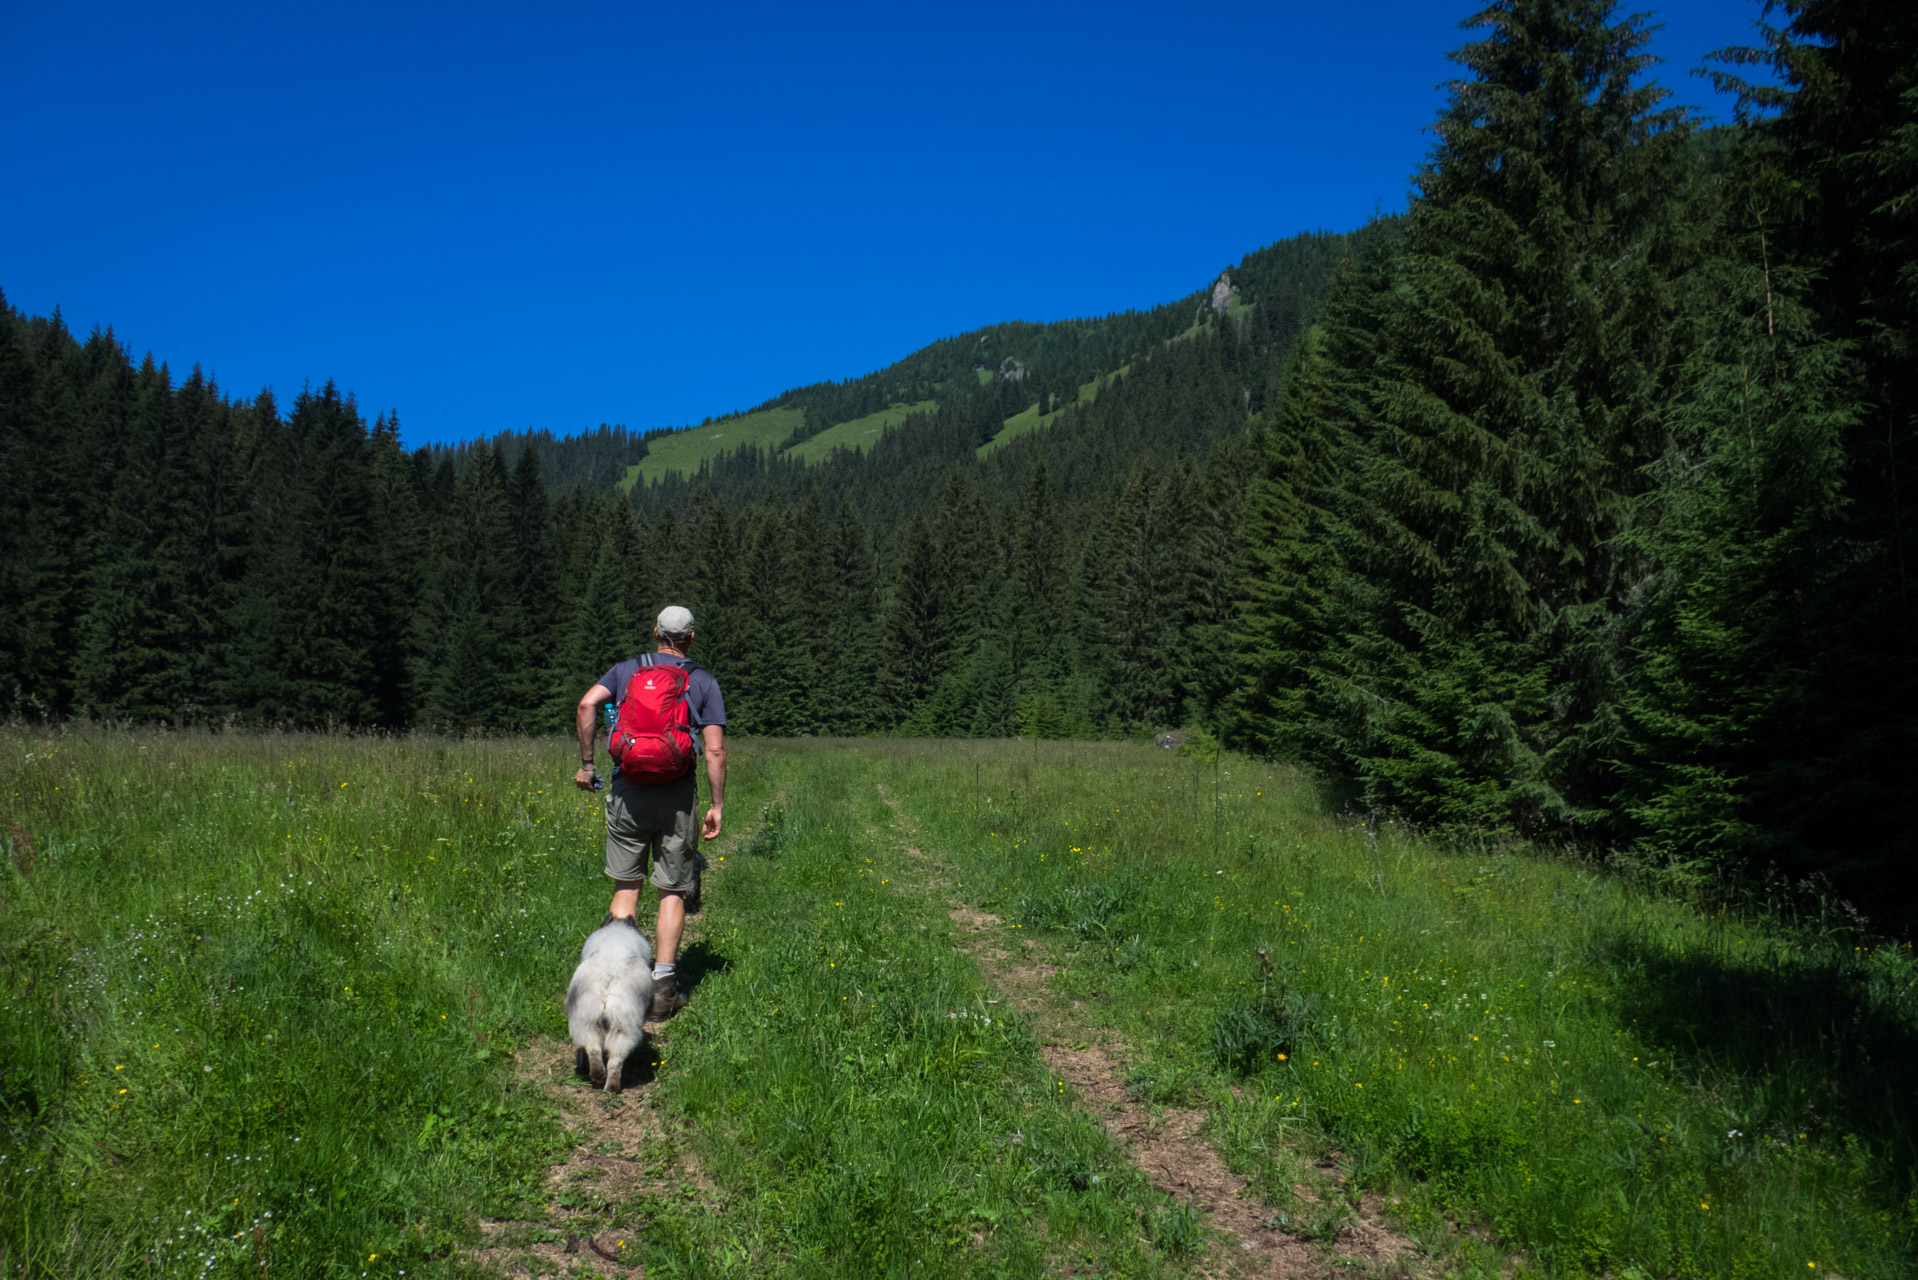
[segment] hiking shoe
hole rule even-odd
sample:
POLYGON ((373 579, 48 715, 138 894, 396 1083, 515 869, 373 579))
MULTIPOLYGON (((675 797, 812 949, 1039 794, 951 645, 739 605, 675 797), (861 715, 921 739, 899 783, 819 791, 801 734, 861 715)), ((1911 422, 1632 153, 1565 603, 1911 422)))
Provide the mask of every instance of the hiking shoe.
POLYGON ((654 978, 653 994, 650 1012, 652 1021, 663 1021, 671 1017, 688 1003, 687 998, 678 992, 675 973, 654 978))
POLYGON ((698 914, 702 906, 703 873, 710 865, 704 853, 695 853, 693 864, 693 886, 690 892, 685 895, 685 914, 689 916, 698 914))

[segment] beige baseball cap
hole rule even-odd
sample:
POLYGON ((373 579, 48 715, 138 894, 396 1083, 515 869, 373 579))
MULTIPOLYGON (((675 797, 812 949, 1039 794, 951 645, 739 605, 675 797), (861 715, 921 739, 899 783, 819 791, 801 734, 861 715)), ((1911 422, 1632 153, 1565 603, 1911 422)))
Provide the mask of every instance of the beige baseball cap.
POLYGON ((687 608, 677 605, 670 605, 661 611, 656 620, 656 629, 662 633, 681 635, 694 631, 694 619, 692 613, 687 608))

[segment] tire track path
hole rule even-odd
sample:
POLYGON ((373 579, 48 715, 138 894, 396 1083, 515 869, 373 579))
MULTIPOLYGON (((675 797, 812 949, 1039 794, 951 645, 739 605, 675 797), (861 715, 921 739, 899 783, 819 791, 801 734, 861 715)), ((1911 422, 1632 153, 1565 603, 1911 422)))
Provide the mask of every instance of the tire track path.
MULTIPOLYGON (((1061 969, 1045 961, 1042 948, 1030 939, 1015 939, 998 917, 955 898, 946 903, 963 942, 990 983, 1030 1018, 1039 1034, 1043 1057, 1058 1082, 1071 1087, 1155 1188, 1200 1215, 1210 1243, 1195 1270, 1202 1275, 1254 1278, 1344 1276, 1356 1262, 1372 1274, 1414 1275, 1430 1268, 1414 1242, 1385 1222, 1382 1202, 1375 1194, 1359 1198, 1345 1227, 1323 1244, 1286 1229, 1280 1209, 1261 1203, 1249 1179, 1233 1173, 1213 1144, 1200 1134, 1209 1114, 1202 1108, 1157 1107, 1139 1102, 1126 1090, 1125 1046, 1110 1032, 1093 1028, 1080 1003, 1060 1000, 1050 985, 1061 969)), ((920 847, 916 824, 881 783, 878 792, 894 813, 907 853, 925 860, 929 891, 949 890, 956 868, 920 847)), ((1346 1179, 1329 1158, 1318 1163, 1330 1191, 1342 1194, 1346 1179)), ((1295 1183, 1293 1193, 1308 1210, 1327 1202, 1315 1188, 1295 1183)))

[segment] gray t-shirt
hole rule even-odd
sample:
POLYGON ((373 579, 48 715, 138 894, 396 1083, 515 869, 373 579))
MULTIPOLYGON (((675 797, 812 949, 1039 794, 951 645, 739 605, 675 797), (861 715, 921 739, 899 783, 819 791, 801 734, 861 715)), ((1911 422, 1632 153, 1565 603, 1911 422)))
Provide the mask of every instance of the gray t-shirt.
MULTIPOLYGON (((703 669, 695 667, 688 658, 656 653, 651 656, 655 665, 670 665, 691 669, 686 697, 693 726, 696 749, 704 749, 698 730, 707 725, 723 726, 727 721, 722 692, 716 678, 703 669)), ((640 666, 639 658, 632 658, 614 665, 597 683, 614 696, 610 705, 615 720, 628 683, 640 666)))

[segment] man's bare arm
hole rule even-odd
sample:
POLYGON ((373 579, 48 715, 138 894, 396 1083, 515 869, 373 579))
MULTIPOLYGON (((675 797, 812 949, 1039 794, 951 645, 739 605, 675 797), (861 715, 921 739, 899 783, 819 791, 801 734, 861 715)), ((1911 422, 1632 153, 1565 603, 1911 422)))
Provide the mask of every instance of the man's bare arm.
POLYGON ((612 698, 612 693, 602 685, 596 683, 588 689, 579 702, 576 712, 576 724, 579 748, 579 758, 582 763, 575 777, 576 786, 583 790, 591 790, 596 768, 590 761, 594 760, 598 713, 598 708, 612 698))
POLYGON ((708 725, 701 728, 707 773, 711 794, 711 802, 702 827, 702 838, 709 840, 716 838, 721 829, 726 772, 722 725, 708 725))

